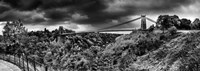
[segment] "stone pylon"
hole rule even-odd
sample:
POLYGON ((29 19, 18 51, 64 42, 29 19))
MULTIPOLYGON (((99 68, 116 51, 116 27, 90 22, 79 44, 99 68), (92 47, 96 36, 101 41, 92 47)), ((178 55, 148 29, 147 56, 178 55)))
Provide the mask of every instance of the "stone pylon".
POLYGON ((142 30, 146 30, 147 26, 146 28, 146 15, 141 15, 141 28, 142 30))

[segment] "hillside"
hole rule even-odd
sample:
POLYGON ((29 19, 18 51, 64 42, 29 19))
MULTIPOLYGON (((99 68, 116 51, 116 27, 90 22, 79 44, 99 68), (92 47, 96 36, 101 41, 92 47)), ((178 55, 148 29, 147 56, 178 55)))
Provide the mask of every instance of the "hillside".
POLYGON ((159 33, 154 33, 146 31, 136 31, 132 33, 125 35, 121 35, 93 33, 81 34, 73 36, 69 36, 65 38, 65 43, 61 43, 53 41, 49 42, 45 40, 49 37, 47 37, 40 40, 38 36, 31 36, 24 38, 23 36, 21 44, 14 43, 16 44, 9 45, 5 47, 2 44, 1 50, 9 54, 13 54, 23 52, 29 56, 27 57, 31 59, 35 58, 37 62, 44 64, 52 68, 52 70, 60 69, 64 71, 85 71, 89 70, 94 71, 100 70, 101 71, 184 71, 198 71, 199 63, 200 39, 200 33, 195 32, 191 33, 177 33, 172 35, 166 32, 165 34, 159 33), (44 42, 37 42, 42 41, 44 42))
POLYGON ((193 71, 197 71, 199 70, 199 66, 200 62, 199 59, 200 43, 199 45, 200 39, 200 33, 193 33, 189 34, 183 34, 180 36, 171 40, 171 41, 165 43, 158 49, 154 51, 148 53, 148 54, 138 57, 136 62, 132 63, 130 68, 134 69, 135 70, 142 70, 159 71, 193 71))
POLYGON ((180 33, 172 36, 165 34, 166 35, 157 34, 142 32, 136 32, 138 33, 133 33, 129 35, 125 35, 117 38, 115 43, 110 44, 104 52, 106 55, 111 56, 117 55, 117 56, 112 58, 111 61, 117 61, 117 64, 113 64, 114 70, 119 70, 138 71, 186 71, 198 71, 199 69, 200 60, 199 56, 200 46, 199 41, 200 43, 200 33, 194 33, 186 34, 180 33))

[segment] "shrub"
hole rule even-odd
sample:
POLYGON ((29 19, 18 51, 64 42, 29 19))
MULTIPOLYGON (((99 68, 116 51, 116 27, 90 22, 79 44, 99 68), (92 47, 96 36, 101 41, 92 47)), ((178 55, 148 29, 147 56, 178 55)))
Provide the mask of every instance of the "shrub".
POLYGON ((168 32, 172 35, 176 34, 177 32, 177 28, 174 26, 172 26, 172 27, 168 29, 168 32))

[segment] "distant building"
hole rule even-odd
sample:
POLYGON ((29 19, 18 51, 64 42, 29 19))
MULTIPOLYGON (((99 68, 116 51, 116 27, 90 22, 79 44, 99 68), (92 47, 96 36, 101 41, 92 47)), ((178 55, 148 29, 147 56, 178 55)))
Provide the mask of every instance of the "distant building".
POLYGON ((7 22, 3 29, 4 29, 3 34, 5 36, 13 36, 14 35, 26 33, 27 31, 23 25, 22 21, 20 20, 16 20, 18 21, 7 21, 7 22))

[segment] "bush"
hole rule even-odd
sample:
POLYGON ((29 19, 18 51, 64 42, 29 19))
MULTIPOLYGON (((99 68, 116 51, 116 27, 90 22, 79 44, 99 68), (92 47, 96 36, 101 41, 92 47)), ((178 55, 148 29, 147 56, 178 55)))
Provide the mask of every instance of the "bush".
POLYGON ((176 34, 177 32, 177 28, 174 26, 172 26, 172 27, 168 29, 168 32, 172 35, 176 34))
POLYGON ((152 25, 147 29, 151 32, 155 29, 154 25, 152 25))

